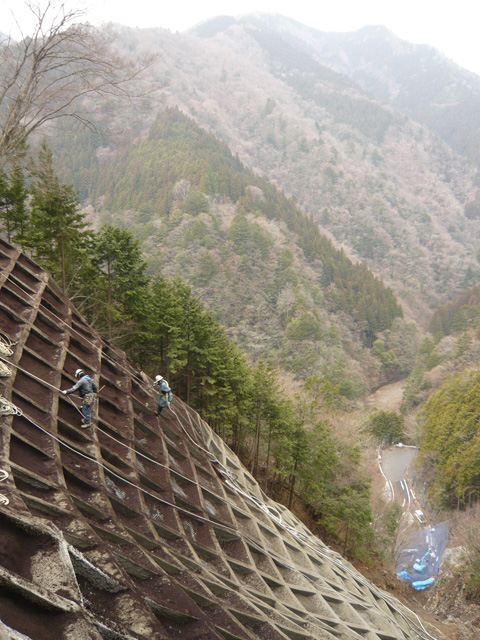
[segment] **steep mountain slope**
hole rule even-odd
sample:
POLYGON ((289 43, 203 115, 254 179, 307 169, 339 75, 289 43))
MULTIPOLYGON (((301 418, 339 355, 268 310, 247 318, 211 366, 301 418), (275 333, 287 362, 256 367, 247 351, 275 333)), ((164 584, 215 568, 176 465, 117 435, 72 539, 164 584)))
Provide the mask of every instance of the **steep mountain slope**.
MULTIPOLYGON (((475 268, 472 258, 478 243, 476 222, 467 219, 464 208, 469 205, 471 218, 477 190, 475 179, 476 171, 439 141, 419 127, 365 94, 348 77, 333 73, 332 55, 319 55, 312 44, 312 31, 284 18, 247 18, 215 33, 211 38, 214 42, 254 56, 262 70, 266 68, 297 103, 297 128, 288 135, 288 122, 292 120, 287 104, 271 96, 271 113, 254 127, 255 133, 262 135, 267 145, 262 147, 256 136, 242 130, 250 142, 255 138, 254 149, 249 149, 250 162, 266 171, 299 200, 334 237, 363 258, 389 282, 396 281, 396 290, 407 299, 422 281, 422 298, 432 305, 438 296, 463 286, 459 273, 466 274, 465 263, 475 268)), ((383 58, 379 54, 371 64, 382 68, 383 58)), ((338 65, 339 71, 351 71, 343 55, 344 66, 338 65)), ((204 25, 198 35, 206 33, 204 25)))
POLYGON ((459 153, 470 159, 478 165, 480 161, 478 134, 480 130, 480 77, 460 67, 440 54, 434 48, 424 45, 414 45, 401 40, 383 27, 366 27, 354 33, 323 33, 280 19, 276 24, 270 20, 267 24, 293 44, 339 72, 347 74, 350 78, 385 104, 389 105, 435 132, 459 153))
MULTIPOLYGON (((355 264, 319 233, 317 226, 275 187, 243 166, 227 147, 175 109, 166 109, 152 126, 148 135, 103 160, 91 182, 92 197, 102 196, 101 219, 127 225, 142 240, 151 273, 161 270, 164 275, 181 277, 190 283, 241 347, 256 357, 268 357, 299 377, 318 374, 342 388, 342 394, 350 397, 378 384, 386 373, 380 370, 381 362, 368 351, 378 335, 396 325, 396 336, 403 336, 406 330, 402 321, 402 311, 393 294, 364 265, 355 264)), ((395 360, 388 375, 405 375, 403 367, 395 360)))
MULTIPOLYGON (((362 259, 399 295, 408 313, 426 325, 432 309, 469 285, 478 272, 477 258, 480 220, 476 217, 477 169, 424 128, 367 94, 351 79, 331 67, 328 54, 320 60, 309 30, 274 16, 270 21, 218 19, 190 34, 173 34, 159 30, 119 30, 117 45, 131 51, 157 50, 162 58, 150 71, 148 81, 158 88, 137 107, 111 104, 103 107, 104 121, 98 124, 103 138, 87 143, 76 133, 85 164, 101 163, 140 135, 145 135, 160 109, 176 105, 223 141, 250 167, 274 181, 317 221, 321 229, 355 259, 362 259), (292 29, 304 44, 292 43, 292 29)), ((87 196, 88 181, 83 170, 69 174, 87 196)), ((65 173, 68 179, 68 167, 79 163, 67 161, 65 173)), ((100 192, 93 207, 101 206, 100 192)))
POLYGON ((0 589, 0 633, 3 638, 30 640, 154 640, 208 638, 214 640, 295 640, 369 637, 373 640, 404 640, 440 638, 440 633, 424 624, 402 604, 374 586, 336 553, 331 551, 285 508, 269 499, 229 449, 190 408, 175 397, 169 410, 157 418, 151 380, 90 328, 45 271, 17 249, 0 240, 0 362, 0 415, 2 423, 0 589), (80 415, 74 401, 58 392, 69 385, 78 366, 92 373, 101 387, 92 428, 79 429, 80 415))
POLYGON ((480 287, 476 285, 454 300, 450 304, 438 308, 432 318, 430 326, 430 330, 433 335, 439 333, 445 336, 458 332, 470 330, 476 330, 477 336, 479 331, 480 313, 480 287))

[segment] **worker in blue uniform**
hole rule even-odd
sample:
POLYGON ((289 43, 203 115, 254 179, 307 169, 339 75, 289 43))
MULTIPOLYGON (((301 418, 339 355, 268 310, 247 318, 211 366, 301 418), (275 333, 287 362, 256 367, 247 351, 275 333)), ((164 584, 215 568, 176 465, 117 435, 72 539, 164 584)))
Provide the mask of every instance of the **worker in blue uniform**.
POLYGON ((82 369, 77 369, 75 372, 75 377, 78 381, 69 389, 61 391, 63 395, 69 395, 77 392, 82 400, 81 410, 83 417, 81 425, 83 429, 91 426, 91 406, 94 404, 98 388, 94 380, 90 376, 86 375, 82 369))
POLYGON ((160 394, 157 405, 156 415, 158 415, 162 412, 163 408, 168 407, 172 399, 171 390, 166 380, 160 374, 155 377, 154 387, 156 387, 160 394))

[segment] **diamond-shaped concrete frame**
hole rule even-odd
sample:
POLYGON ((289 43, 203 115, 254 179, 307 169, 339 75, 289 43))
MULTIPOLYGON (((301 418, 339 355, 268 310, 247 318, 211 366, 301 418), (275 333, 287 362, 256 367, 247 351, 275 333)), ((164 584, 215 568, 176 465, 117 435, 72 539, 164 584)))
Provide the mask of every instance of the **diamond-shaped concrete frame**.
POLYGON ((220 438, 192 410, 175 397, 171 409, 156 417, 151 381, 89 327, 47 274, 19 250, 0 240, 0 331, 3 335, 0 352, 1 466, 9 475, 0 486, 8 504, 0 505, 0 638, 43 640, 210 639, 244 640, 251 639, 280 640, 335 639, 396 640, 440 637, 437 631, 429 632, 412 612, 367 581, 351 565, 329 549, 284 507, 271 501, 220 438), (78 404, 57 392, 74 384, 73 372, 80 367, 92 373, 101 388, 93 428, 81 430, 78 404))

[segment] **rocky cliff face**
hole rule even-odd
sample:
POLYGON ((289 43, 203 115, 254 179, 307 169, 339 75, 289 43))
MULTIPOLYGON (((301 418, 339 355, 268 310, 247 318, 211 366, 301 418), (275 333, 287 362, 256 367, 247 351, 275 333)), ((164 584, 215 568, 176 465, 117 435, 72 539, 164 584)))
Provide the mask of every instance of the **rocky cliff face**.
POLYGON ((310 533, 287 509, 269 500, 231 452, 200 417, 176 398, 160 416, 155 415, 156 401, 150 380, 126 360, 125 355, 104 341, 84 321, 46 273, 17 249, 0 241, 0 320, 1 342, 0 415, 2 436, 0 531, 0 638, 42 640, 81 639, 128 640, 176 638, 261 639, 359 638, 359 634, 374 640, 433 638, 409 610, 370 583, 349 564, 310 533), (76 368, 90 372, 100 387, 92 428, 82 429, 77 401, 58 392, 72 385, 76 368))

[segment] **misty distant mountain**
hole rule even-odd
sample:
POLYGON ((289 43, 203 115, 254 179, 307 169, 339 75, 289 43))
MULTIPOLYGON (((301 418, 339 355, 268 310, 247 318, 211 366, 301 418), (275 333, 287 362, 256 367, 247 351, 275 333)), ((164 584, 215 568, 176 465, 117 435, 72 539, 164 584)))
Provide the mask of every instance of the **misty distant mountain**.
MULTIPOLYGON (((355 261, 364 261, 399 297, 408 316, 427 326, 434 309, 476 283, 479 275, 477 256, 480 246, 480 202, 475 154, 480 145, 475 108, 479 78, 457 67, 432 49, 403 42, 383 28, 371 27, 352 34, 325 34, 278 15, 255 15, 237 19, 221 16, 181 35, 158 29, 118 29, 116 45, 130 54, 147 49, 159 53, 159 60, 142 80, 141 89, 148 83, 156 89, 138 103, 110 103, 101 108, 103 119, 98 122, 99 135, 75 131, 74 145, 57 134, 52 141, 61 155, 63 176, 75 183, 91 206, 102 216, 128 214, 106 209, 102 185, 114 170, 114 158, 147 134, 158 113, 173 105, 228 145, 243 163, 278 186, 317 222, 322 232, 355 261)), ((146 206, 141 186, 129 199, 129 219, 146 206)))
MULTIPOLYGON (((480 76, 463 69, 430 46, 411 44, 397 37, 384 26, 369 26, 352 33, 324 33, 279 16, 258 15, 253 18, 245 18, 240 22, 275 34, 295 48, 332 69, 344 74, 382 102, 391 106, 439 134, 452 148, 478 163, 480 162, 480 149, 476 137, 480 131, 480 76)), ((209 25, 203 25, 196 30, 197 35, 205 36, 209 29, 209 25)), ((221 22, 212 20, 218 35, 221 22)))

